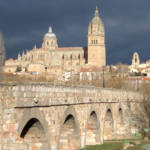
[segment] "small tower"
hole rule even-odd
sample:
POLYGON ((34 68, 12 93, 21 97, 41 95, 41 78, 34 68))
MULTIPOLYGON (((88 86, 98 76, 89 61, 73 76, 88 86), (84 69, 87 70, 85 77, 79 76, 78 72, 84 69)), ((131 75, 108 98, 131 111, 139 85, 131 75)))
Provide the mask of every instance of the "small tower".
POLYGON ((132 61, 132 65, 135 69, 136 68, 138 67, 140 63, 140 59, 138 53, 136 51, 133 55, 132 61))
POLYGON ((45 34, 43 40, 42 48, 47 49, 53 49, 51 50, 58 48, 57 40, 56 35, 52 32, 52 28, 50 25, 48 33, 45 34))
POLYGON ((19 52, 18 56, 18 60, 21 61, 21 56, 19 52))
POLYGON ((22 56, 22 60, 25 61, 25 54, 23 49, 22 56))
POLYGON ((88 64, 89 64, 101 67, 106 65, 106 56, 105 52, 106 54, 105 45, 105 36, 104 25, 100 17, 99 18, 99 13, 98 6, 96 6, 96 8, 95 13, 93 18, 89 24, 88 31, 88 64))
POLYGON ((36 50, 37 49, 36 44, 35 44, 33 48, 33 50, 36 50))

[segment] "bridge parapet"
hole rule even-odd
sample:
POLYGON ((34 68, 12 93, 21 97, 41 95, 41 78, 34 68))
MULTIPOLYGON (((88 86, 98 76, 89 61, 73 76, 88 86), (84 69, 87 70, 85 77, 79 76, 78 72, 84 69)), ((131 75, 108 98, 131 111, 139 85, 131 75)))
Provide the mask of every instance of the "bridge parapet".
POLYGON ((136 92, 126 91, 115 89, 107 89, 91 87, 83 87, 79 86, 77 87, 73 87, 57 86, 46 84, 35 84, 35 83, 30 84, 17 84, 16 85, 12 84, 1 84, 0 87, 0 97, 7 99, 5 98, 13 99, 14 104, 14 107, 31 107, 44 106, 67 105, 83 104, 94 103, 108 103, 129 102, 139 102, 143 99, 142 95, 136 92))

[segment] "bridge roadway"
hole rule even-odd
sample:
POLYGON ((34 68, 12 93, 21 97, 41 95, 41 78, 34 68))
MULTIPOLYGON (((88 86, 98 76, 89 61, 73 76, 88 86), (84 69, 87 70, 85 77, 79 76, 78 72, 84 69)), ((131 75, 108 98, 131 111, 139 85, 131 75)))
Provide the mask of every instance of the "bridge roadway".
POLYGON ((43 83, 12 84, 7 84, 1 83, 0 86, 0 150, 74 150, 85 147, 87 145, 103 144, 104 140, 128 138, 132 138, 136 132, 140 131, 142 124, 147 124, 147 119, 142 110, 142 95, 138 93, 114 89, 107 89, 91 87, 77 87, 55 86, 49 84, 43 83))

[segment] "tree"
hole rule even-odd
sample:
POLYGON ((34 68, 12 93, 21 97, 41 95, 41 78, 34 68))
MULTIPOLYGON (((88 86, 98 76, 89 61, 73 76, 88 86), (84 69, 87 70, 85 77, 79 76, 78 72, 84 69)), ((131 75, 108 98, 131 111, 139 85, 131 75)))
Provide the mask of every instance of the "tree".
POLYGON ((143 82, 140 88, 141 93, 142 91, 143 97, 143 101, 145 112, 148 118, 150 118, 150 83, 145 81, 146 82, 143 82))
POLYGON ((3 66, 5 62, 5 48, 3 38, 2 33, 0 33, 0 80, 2 80, 3 76, 2 69, 3 71, 3 66))
POLYGON ((2 33, 0 33, 0 66, 3 66, 5 61, 5 48, 3 38, 2 33))
POLYGON ((17 72, 21 72, 22 70, 21 66, 17 66, 16 71, 17 72))

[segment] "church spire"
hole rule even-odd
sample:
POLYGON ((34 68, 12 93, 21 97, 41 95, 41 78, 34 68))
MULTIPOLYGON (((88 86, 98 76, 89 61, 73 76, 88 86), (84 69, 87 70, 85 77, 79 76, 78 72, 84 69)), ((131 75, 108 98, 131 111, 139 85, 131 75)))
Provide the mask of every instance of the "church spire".
POLYGON ((97 16, 99 16, 98 4, 97 6, 96 4, 95 16, 94 14, 95 18, 97 16))

